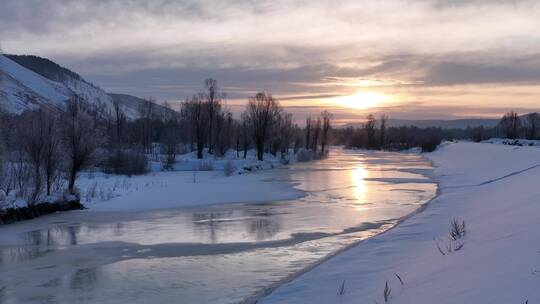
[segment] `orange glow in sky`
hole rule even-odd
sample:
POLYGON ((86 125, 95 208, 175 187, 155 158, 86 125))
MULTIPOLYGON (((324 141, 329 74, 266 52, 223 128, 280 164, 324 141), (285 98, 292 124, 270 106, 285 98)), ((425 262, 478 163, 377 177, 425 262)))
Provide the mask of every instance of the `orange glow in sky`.
POLYGON ((386 104, 392 100, 391 96, 376 92, 360 92, 347 96, 337 97, 332 99, 332 103, 338 106, 351 109, 360 110, 364 110, 375 107, 379 107, 386 104))

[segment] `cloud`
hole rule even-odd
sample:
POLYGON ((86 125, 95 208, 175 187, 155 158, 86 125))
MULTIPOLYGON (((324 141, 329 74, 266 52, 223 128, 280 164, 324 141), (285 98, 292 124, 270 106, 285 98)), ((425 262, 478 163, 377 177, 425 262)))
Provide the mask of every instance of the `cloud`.
MULTIPOLYGON (((435 0, 356 1, 350 0, 315 1, 258 0, 26 0, 1 0, 0 5, 0 41, 5 52, 34 54, 49 58, 70 68, 109 91, 170 100, 180 100, 196 92, 205 78, 213 77, 219 80, 230 99, 242 100, 259 90, 271 91, 288 105, 321 101, 362 90, 373 90, 400 97, 401 103, 420 108, 418 103, 408 104, 410 100, 438 108, 444 114, 446 104, 456 101, 444 91, 449 86, 523 85, 520 89, 512 88, 513 93, 531 92, 540 79, 540 58, 535 52, 540 48, 540 33, 538 29, 540 5, 537 1, 435 0)), ((481 89, 483 95, 468 93, 459 96, 464 100, 476 105, 493 96, 481 89)), ((520 99, 523 106, 528 106, 532 100, 531 96, 520 99)))
POLYGON ((443 86, 452 85, 497 83, 501 84, 506 83, 531 83, 536 84, 540 83, 540 66, 533 66, 518 64, 514 62, 505 65, 495 62, 490 64, 476 63, 452 62, 441 62, 428 68, 426 75, 421 79, 426 85, 443 86))

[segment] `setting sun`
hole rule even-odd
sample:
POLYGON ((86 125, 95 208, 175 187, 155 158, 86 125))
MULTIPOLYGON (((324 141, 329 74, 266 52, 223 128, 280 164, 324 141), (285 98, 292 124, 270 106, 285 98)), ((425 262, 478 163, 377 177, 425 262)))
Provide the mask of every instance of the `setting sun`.
POLYGON ((378 106, 391 100, 390 96, 375 92, 360 92, 355 94, 347 96, 339 97, 334 99, 334 103, 342 107, 353 109, 357 109, 361 110, 370 108, 378 106))

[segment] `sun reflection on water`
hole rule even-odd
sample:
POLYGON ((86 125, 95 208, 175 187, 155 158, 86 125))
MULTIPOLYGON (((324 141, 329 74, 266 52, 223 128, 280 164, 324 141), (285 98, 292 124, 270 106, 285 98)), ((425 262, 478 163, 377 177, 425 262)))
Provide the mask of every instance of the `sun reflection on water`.
POLYGON ((358 203, 358 207, 361 207, 361 205, 366 199, 368 189, 366 183, 365 178, 367 178, 369 173, 367 169, 360 165, 351 170, 351 178, 354 185, 354 193, 358 203))

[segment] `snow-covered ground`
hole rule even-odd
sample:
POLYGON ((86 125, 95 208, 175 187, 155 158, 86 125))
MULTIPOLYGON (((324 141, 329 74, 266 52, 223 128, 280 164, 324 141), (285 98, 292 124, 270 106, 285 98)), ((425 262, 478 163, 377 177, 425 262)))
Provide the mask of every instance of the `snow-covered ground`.
POLYGON ((492 139, 484 140, 483 143, 502 144, 506 145, 525 146, 540 146, 540 140, 517 139, 500 138, 490 138, 492 139))
POLYGON ((388 284, 388 303, 540 303, 540 297, 540 174, 540 150, 536 147, 523 147, 484 143, 461 143, 444 143, 435 153, 425 154, 436 166, 434 178, 439 182, 440 194, 423 211, 414 215, 395 228, 369 240, 331 259, 279 288, 257 303, 385 303, 384 294, 385 285, 388 284), (446 246, 455 245, 449 241, 450 222, 454 219, 464 220, 466 224, 466 236, 458 242, 464 246, 459 250, 449 253, 446 246))
POLYGON ((104 176, 100 175, 94 178, 84 177, 79 180, 78 185, 84 198, 84 205, 92 210, 101 211, 131 210, 170 208, 205 204, 254 202, 293 199, 303 196, 303 192, 294 189, 290 183, 276 179, 276 172, 262 171, 243 175, 225 176, 222 172, 206 171, 175 171, 171 172, 160 172, 147 175, 130 177, 124 176, 104 176))
POLYGON ((295 189, 293 184, 286 180, 282 173, 288 169, 280 163, 280 158, 265 154, 265 161, 259 161, 255 159, 254 151, 250 151, 246 159, 236 157, 236 153, 231 150, 223 158, 218 158, 205 154, 205 158, 197 161, 195 152, 178 156, 174 171, 162 171, 160 162, 150 161, 151 173, 139 176, 132 176, 105 174, 101 172, 82 174, 76 183, 83 203, 90 210, 101 211, 132 210, 170 208, 207 204, 256 202, 285 200, 298 198, 304 195, 302 191, 295 189), (230 177, 223 170, 227 165, 231 168, 230 177))

